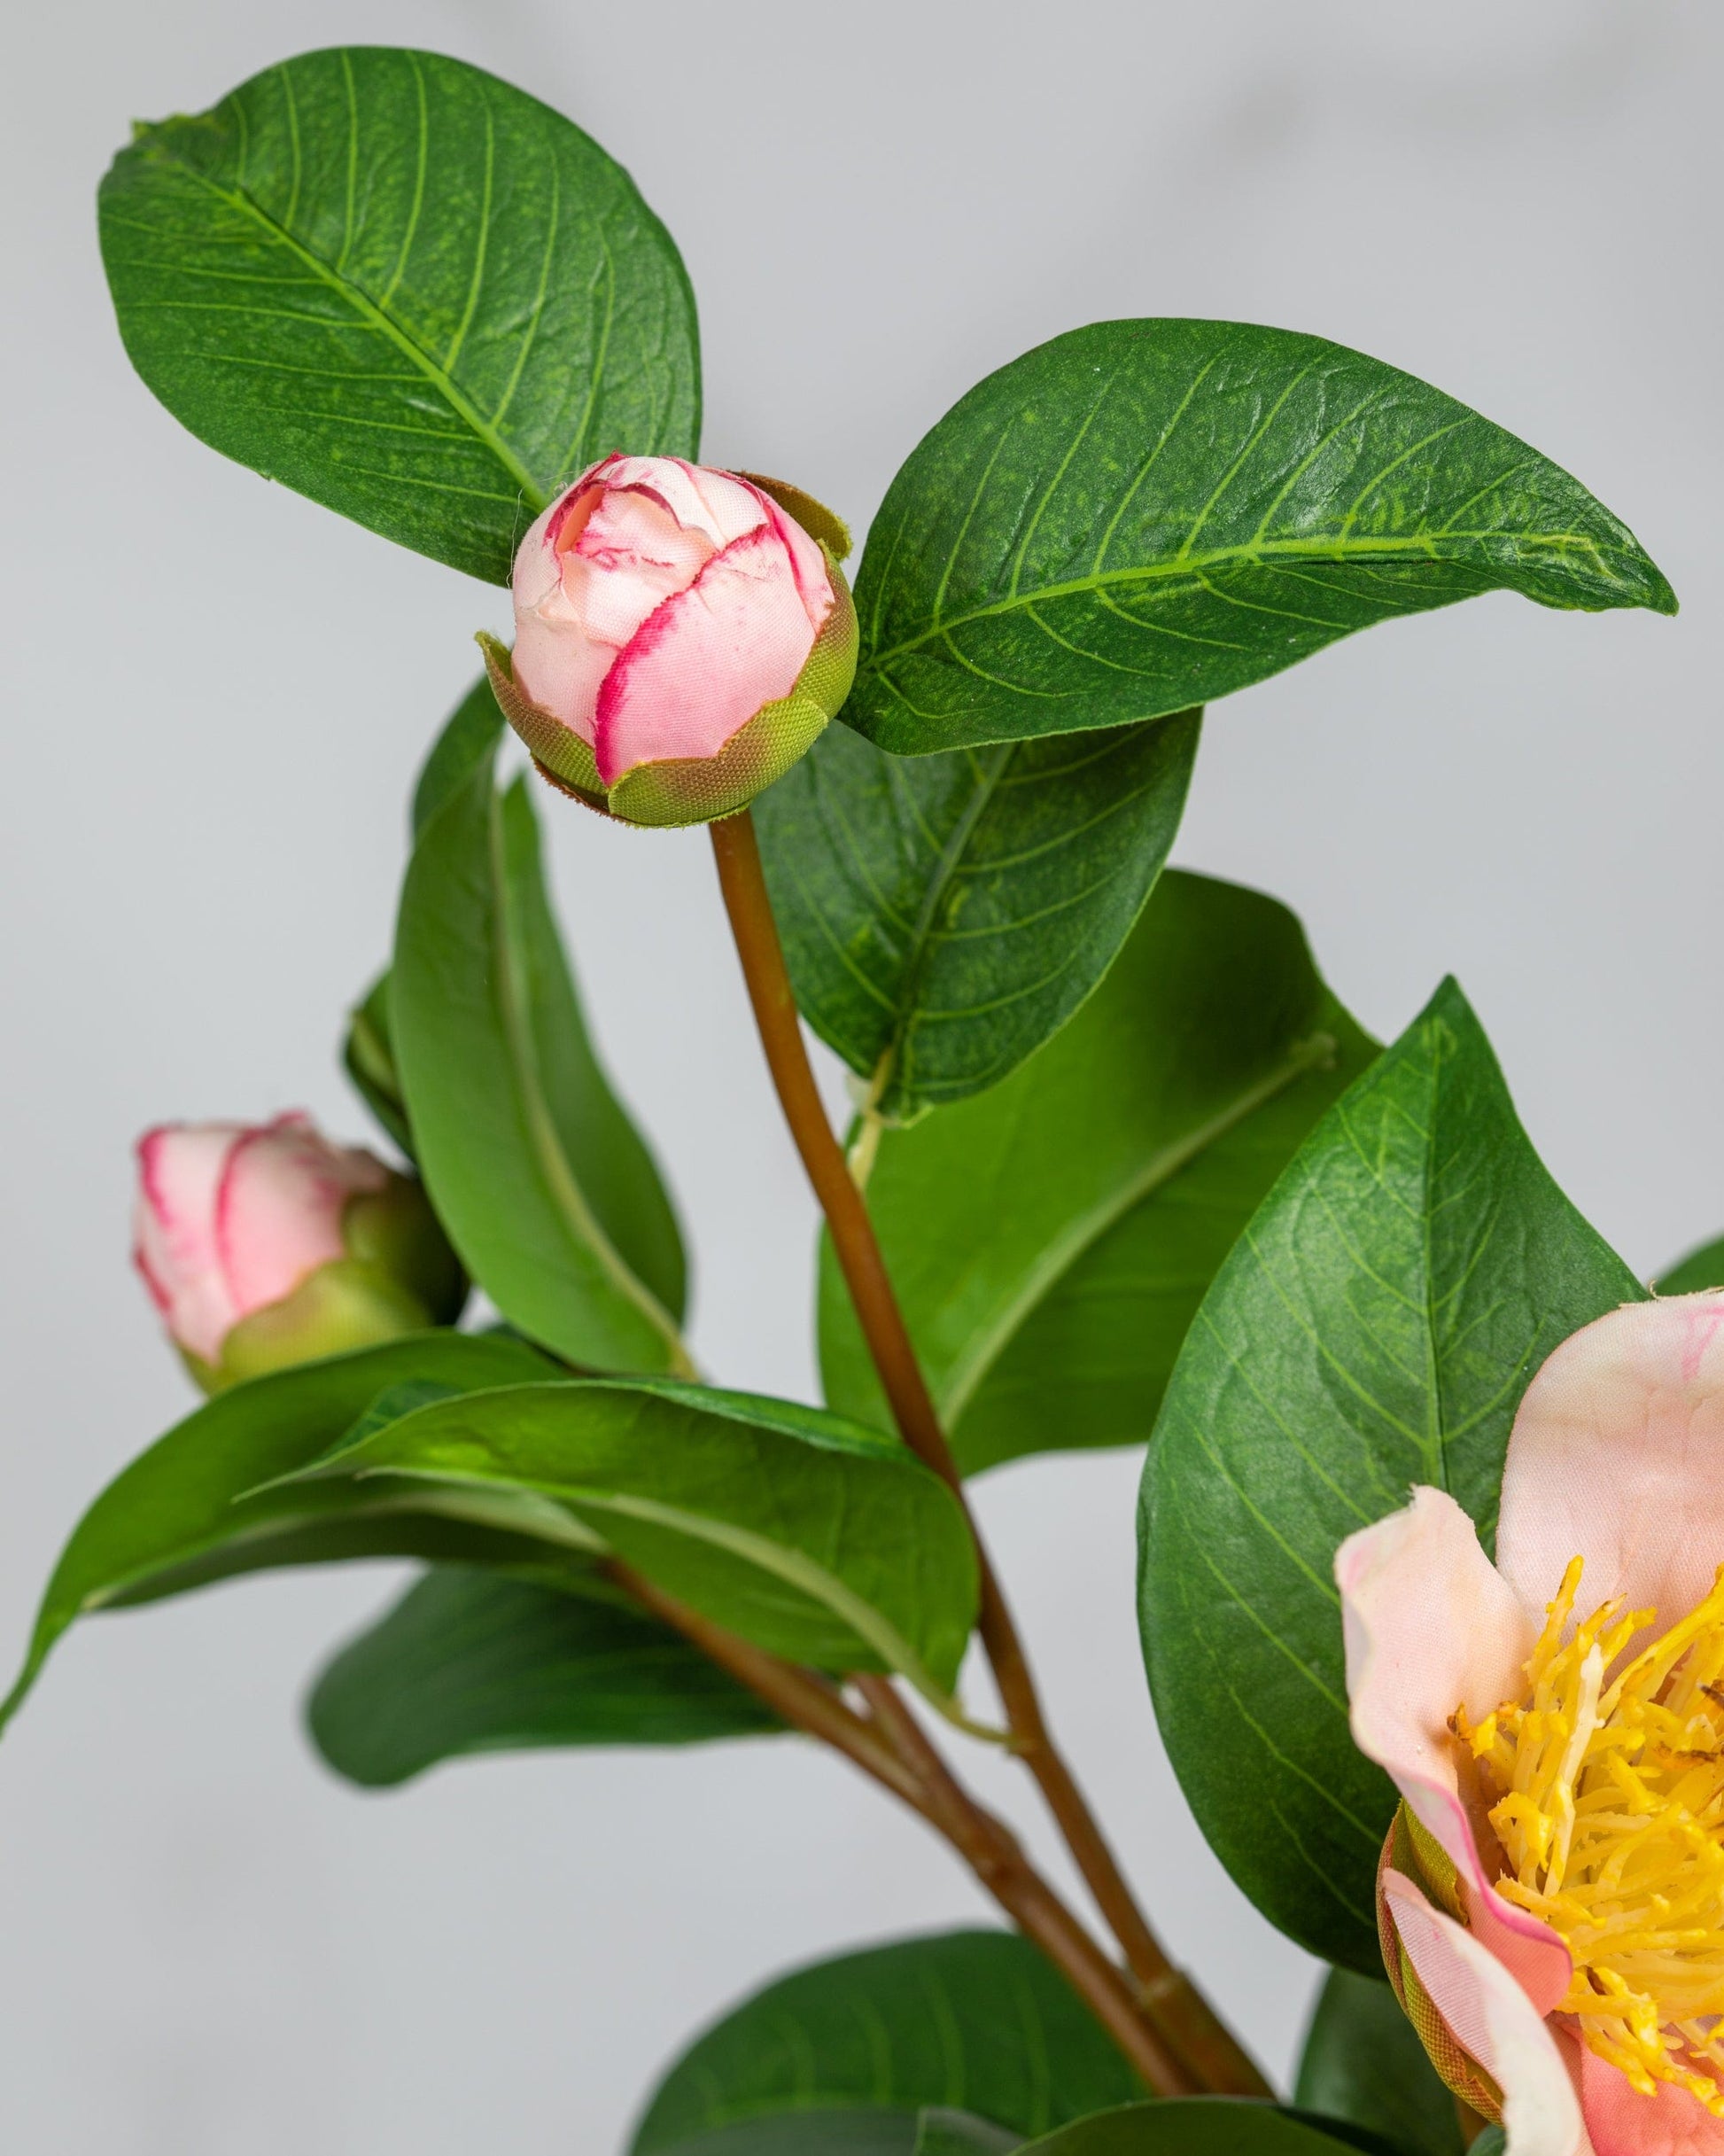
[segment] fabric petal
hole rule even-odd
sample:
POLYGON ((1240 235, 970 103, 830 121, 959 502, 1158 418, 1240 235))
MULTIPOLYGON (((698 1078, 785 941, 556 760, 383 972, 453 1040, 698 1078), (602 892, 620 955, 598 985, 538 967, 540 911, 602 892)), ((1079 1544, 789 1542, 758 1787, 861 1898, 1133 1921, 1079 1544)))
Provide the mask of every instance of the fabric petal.
POLYGON ((1706 1292, 1624 1306, 1584 1327, 1558 1347, 1536 1374, 1516 1415, 1505 1463, 1496 1552, 1503 1574, 1529 1610, 1554 1598, 1567 1562, 1578 1553, 1584 1561, 1582 1610, 1621 1594, 1632 1607, 1656 1607, 1660 1623, 1639 1642, 1643 1645, 1690 1609, 1709 1591, 1724 1551, 1724 1294, 1706 1292))
POLYGON ((659 606, 608 673, 599 691, 594 745, 601 780, 610 787, 630 768, 651 761, 712 756, 765 705, 788 695, 812 647, 815 635, 800 597, 789 556, 769 525, 748 534, 713 557, 690 588, 659 606))
POLYGON ((1586 2124, 1595 2156, 1724 2156, 1724 2123, 1686 2091, 1661 2082, 1651 2098, 1639 2093, 1616 2066, 1582 2045, 1580 2049, 1580 2093, 1586 2124))
POLYGON ((1503 2091, 1506 2156, 1580 2156, 1585 2146, 1581 2111, 1564 2056, 1551 2028, 1511 1974, 1478 1937, 1426 1901, 1411 1882, 1391 1872, 1383 1882, 1399 1938, 1421 1984, 1456 2042, 1503 2091))
POLYGON ((606 485, 613 488, 636 488, 656 496, 685 529, 703 533, 716 550, 765 525, 766 518, 758 490, 732 475, 671 457, 644 458, 619 457, 608 465, 603 473, 606 485))
POLYGON ((147 1132, 136 1146, 141 1181, 133 1219, 133 1257, 175 1342, 204 1360, 214 1361, 225 1335, 238 1316, 221 1266, 215 1235, 216 1197, 228 1159, 245 1126, 229 1122, 197 1125, 164 1125, 147 1132))
POLYGON ((1448 1724, 1458 1705, 1478 1719, 1522 1686, 1524 1666, 1536 1641, 1536 1628, 1485 1555, 1470 1516, 1445 1492, 1420 1486, 1408 1507, 1347 1538, 1335 1556, 1335 1578, 1340 1591, 1352 1733, 1360 1749, 1388 1772, 1416 1816, 1436 1839, 1461 1877, 1474 1931, 1490 1951, 1511 1969, 1539 2012, 1548 2012, 1566 1991, 1573 1965, 1568 1950, 1554 1930, 1496 1895, 1460 1784, 1457 1748, 1448 1724))
POLYGON ((361 1192, 380 1190, 387 1181, 387 1171, 368 1153, 332 1147, 302 1115, 291 1114, 244 1133, 231 1148, 217 1195, 215 1233, 221 1265, 235 1307, 242 1316, 285 1297, 312 1270, 346 1255, 341 1222, 349 1198, 361 1192))

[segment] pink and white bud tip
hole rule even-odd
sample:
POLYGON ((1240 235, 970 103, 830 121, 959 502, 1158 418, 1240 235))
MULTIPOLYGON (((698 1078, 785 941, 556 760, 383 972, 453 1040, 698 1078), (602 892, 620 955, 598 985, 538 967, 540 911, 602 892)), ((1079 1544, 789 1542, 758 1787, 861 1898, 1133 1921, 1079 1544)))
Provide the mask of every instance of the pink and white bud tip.
POLYGON ((259 1126, 223 1122, 157 1126, 137 1143, 139 1184, 134 1215, 134 1259, 175 1344, 198 1385, 211 1393, 263 1373, 453 1322, 465 1297, 466 1280, 417 1180, 393 1171, 367 1151, 331 1145, 302 1113, 288 1113, 259 1126))
POLYGON ((838 564, 850 544, 843 523, 811 497, 783 483, 691 464, 675 457, 631 457, 617 453, 585 471, 532 525, 517 550, 512 580, 516 640, 511 655, 490 637, 480 637, 497 702, 552 783, 620 821, 656 827, 715 821, 743 808, 804 755, 847 697, 855 670, 858 632, 848 587, 838 564))

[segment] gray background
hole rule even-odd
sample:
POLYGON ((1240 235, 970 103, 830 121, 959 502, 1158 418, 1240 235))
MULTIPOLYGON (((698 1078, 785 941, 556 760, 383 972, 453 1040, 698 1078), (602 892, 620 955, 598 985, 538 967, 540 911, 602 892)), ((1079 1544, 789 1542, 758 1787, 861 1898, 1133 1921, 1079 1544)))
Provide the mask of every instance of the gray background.
MULTIPOLYGON (((1326 332, 1431 377, 1569 465, 1636 528, 1688 602, 1681 618, 1557 616, 1503 596, 1372 633, 1215 712, 1177 858, 1274 890, 1300 908, 1333 984, 1370 1025, 1393 1033, 1452 967, 1482 1008, 1535 1139, 1573 1196, 1642 1270, 1724 1226, 1719 971, 1717 88, 1724 20, 1716 4, 1277 0, 588 4, 586 0, 74 0, 14 18, 5 130, 4 560, 0 1304, 5 1330, 0 1642, 19 1643, 54 1549, 98 1483, 188 1404, 124 1260, 131 1138, 149 1120, 308 1106, 345 1132, 362 1127, 332 1064, 338 1010, 385 948, 411 764, 473 666, 472 629, 501 623, 498 597, 227 465, 182 433, 130 376, 112 326, 93 237, 92 189, 131 116, 198 108, 283 52, 342 39, 422 43, 481 61, 568 110, 628 164, 682 245, 703 307, 711 459, 791 474, 863 523, 919 433, 975 377, 1056 331, 1107 315, 1220 314, 1326 332)), ((306 1673, 391 1587, 372 1571, 245 1584, 74 1633, 0 1757, 0 2144, 35 2156, 442 2156, 610 2151, 656 2067, 700 2020, 773 1969, 850 1942, 980 1913, 941 1851, 832 1763, 780 1746, 464 1764, 392 1798, 351 1794, 315 1763, 294 1722, 306 1673)), ((602 1043, 672 1171, 699 1250, 698 1350, 726 1380, 807 1393, 810 1208, 765 1093, 699 835, 645 837, 554 814, 556 876, 602 1043)), ((1068 1737, 1169 1937, 1280 2071, 1291 2059, 1313 1971, 1221 1878, 1184 1811, 1152 1731, 1130 1617, 1133 1459, 1020 1466, 982 1496, 1068 1737)))

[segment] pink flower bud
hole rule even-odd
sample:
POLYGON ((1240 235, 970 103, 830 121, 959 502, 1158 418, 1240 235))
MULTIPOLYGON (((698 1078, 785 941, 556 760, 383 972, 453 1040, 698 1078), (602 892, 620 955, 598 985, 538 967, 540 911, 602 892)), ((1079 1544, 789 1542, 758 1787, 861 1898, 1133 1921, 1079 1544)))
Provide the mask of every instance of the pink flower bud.
POLYGON ((260 1372, 417 1330, 453 1319, 465 1293, 460 1269, 417 1182, 393 1172, 365 1150, 331 1146, 302 1113, 289 1113, 260 1126, 223 1123, 162 1125, 145 1133, 136 1148, 141 1179, 134 1216, 134 1257, 171 1335, 199 1383, 211 1391, 260 1372))
POLYGON ((537 519, 520 545, 512 574, 516 636, 512 659, 482 638, 500 704, 549 778, 627 821, 662 824, 707 821, 738 810, 804 753, 849 692, 858 646, 854 611, 835 555, 849 545, 837 519, 794 489, 669 458, 615 455, 591 468, 537 519), (792 502, 822 529, 818 541, 784 504, 792 502))

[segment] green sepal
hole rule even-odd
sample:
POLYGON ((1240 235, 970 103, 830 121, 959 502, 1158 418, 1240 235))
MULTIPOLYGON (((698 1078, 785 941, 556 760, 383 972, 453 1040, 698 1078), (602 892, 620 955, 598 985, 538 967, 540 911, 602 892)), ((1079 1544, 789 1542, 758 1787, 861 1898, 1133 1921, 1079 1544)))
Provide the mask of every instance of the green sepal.
POLYGON ((738 471, 735 475, 764 493, 796 522, 834 561, 843 562, 853 549, 853 537, 846 522, 816 497, 792 484, 756 472, 738 471))
POLYGON ((249 1313, 229 1330, 214 1366, 182 1350, 182 1358, 194 1379, 206 1392, 212 1394, 267 1374, 384 1343, 428 1329, 431 1321, 425 1307, 408 1288, 375 1265, 347 1258, 330 1261, 308 1274, 289 1296, 249 1313))
POLYGON ((511 650, 486 632, 477 635, 495 699, 513 729, 526 744, 541 773, 563 790, 600 813, 607 813, 606 790, 600 778, 592 746, 530 699, 514 681, 511 650))

